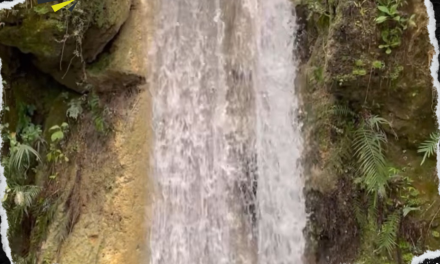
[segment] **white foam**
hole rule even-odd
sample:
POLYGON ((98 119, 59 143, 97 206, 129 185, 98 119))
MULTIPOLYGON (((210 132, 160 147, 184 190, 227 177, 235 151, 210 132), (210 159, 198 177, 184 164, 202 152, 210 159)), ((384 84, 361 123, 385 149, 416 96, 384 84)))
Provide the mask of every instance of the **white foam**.
MULTIPOLYGON (((7 238, 7 231, 9 227, 8 224, 6 211, 3 207, 0 201, 0 214, 1 222, 0 229, 1 239, 3 250, 6 254, 8 258, 11 262, 13 264, 11 254, 11 250, 9 246, 9 242, 7 238)), ((2 200, 5 194, 6 186, 6 179, 4 176, 4 169, 0 164, 0 200, 2 200)), ((18 4, 26 2, 23 0, 16 0, 16 1, 0 3, 0 10, 4 9, 8 9, 13 7, 18 4)), ((0 99, 0 112, 3 107, 3 79, 0 73, 0 90, 1 94, 0 99)), ((3 144, 1 136, 0 138, 0 145, 3 144)), ((2 65, 1 58, 0 60, 0 71, 2 65)))

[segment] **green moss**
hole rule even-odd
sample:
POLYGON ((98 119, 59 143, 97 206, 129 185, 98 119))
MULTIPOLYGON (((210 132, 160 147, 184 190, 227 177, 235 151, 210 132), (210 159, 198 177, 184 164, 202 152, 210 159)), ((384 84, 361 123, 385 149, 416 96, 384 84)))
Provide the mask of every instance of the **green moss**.
POLYGON ((87 69, 91 74, 98 74, 104 71, 110 64, 112 60, 113 56, 113 55, 109 53, 105 53, 101 55, 100 56, 96 62, 88 66, 87 69))
POLYGON ((40 15, 44 15, 52 11, 50 7, 48 5, 40 4, 38 5, 36 5, 33 9, 36 13, 40 15))
POLYGON ((333 78, 335 82, 336 82, 341 86, 345 84, 346 83, 352 82, 356 80, 357 78, 355 74, 353 72, 352 74, 348 74, 338 75, 333 78))
POLYGON ((24 20, 21 27, 5 27, 0 32, 0 42, 10 46, 16 46, 24 53, 32 53, 38 56, 49 57, 58 57, 62 47, 55 41, 63 32, 63 23, 57 20, 49 19, 50 20, 29 18, 24 20))
POLYGON ((111 19, 107 17, 106 17, 103 10, 104 10, 105 2, 103 1, 96 1, 94 4, 93 9, 94 13, 95 21, 100 28, 104 26, 107 22, 106 20, 111 19))
POLYGON ((50 142, 50 137, 51 133, 49 131, 50 128, 56 125, 59 125, 67 121, 66 110, 67 112, 68 107, 63 96, 64 95, 59 95, 52 103, 52 105, 45 121, 45 124, 43 134, 44 139, 48 142, 50 142))
POLYGON ((108 0, 106 1, 97 0, 89 2, 85 8, 90 9, 93 15, 93 22, 100 28, 106 28, 114 25, 118 21, 121 14, 121 10, 117 7, 120 6, 120 2, 115 0, 108 0))

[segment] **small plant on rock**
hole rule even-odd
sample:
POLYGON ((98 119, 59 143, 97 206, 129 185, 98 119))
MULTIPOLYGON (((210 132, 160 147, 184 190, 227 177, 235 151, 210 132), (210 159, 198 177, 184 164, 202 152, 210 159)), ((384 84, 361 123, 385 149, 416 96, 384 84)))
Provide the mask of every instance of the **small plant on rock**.
POLYGON ((403 32, 409 27, 415 27, 415 16, 414 14, 408 17, 399 10, 399 8, 406 4, 406 1, 396 0, 379 0, 377 8, 380 11, 378 17, 376 17, 375 22, 378 24, 383 24, 384 26, 381 31, 381 37, 384 44, 379 45, 380 50, 385 48, 386 54, 390 54, 393 48, 400 46, 403 32))
POLYGON ((49 151, 46 157, 49 162, 53 162, 56 163, 61 162, 63 161, 68 162, 69 160, 64 154, 59 147, 60 143, 64 138, 65 134, 68 130, 68 124, 66 123, 62 123, 61 126, 56 125, 50 128, 49 131, 52 131, 51 137, 51 141, 49 151))
POLYGON ((433 155, 436 155, 437 151, 437 147, 440 137, 440 133, 438 132, 430 134, 430 139, 429 139, 423 142, 420 146, 418 150, 418 153, 424 153, 423 160, 422 160, 421 164, 422 166, 426 159, 433 155))

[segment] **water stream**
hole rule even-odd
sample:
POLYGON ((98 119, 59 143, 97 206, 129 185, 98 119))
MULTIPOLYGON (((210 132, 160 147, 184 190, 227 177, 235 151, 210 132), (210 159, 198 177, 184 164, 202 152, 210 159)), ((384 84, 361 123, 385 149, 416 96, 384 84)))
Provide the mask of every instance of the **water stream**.
POLYGON ((295 25, 292 5, 289 0, 157 0, 157 10, 155 46, 151 54, 151 80, 155 132, 153 174, 157 191, 151 235, 151 264, 233 264, 237 263, 282 264, 301 263, 305 243, 302 232, 306 222, 301 166, 302 140, 296 114, 298 104, 294 84, 296 68, 293 52, 295 25))

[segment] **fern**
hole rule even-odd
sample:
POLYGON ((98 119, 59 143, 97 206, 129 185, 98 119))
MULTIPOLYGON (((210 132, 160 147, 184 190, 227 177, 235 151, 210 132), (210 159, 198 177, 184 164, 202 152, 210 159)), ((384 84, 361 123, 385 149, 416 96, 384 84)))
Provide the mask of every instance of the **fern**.
POLYGON ((340 116, 350 117, 354 117, 356 115, 351 109, 346 106, 342 105, 333 105, 327 112, 333 115, 340 116))
POLYGON ((418 153, 424 153, 424 156, 421 164, 422 166, 426 159, 433 155, 437 153, 437 147, 440 137, 440 133, 438 132, 434 133, 433 132, 430 136, 430 139, 427 140, 421 144, 418 150, 418 153))
POLYGON ((34 200, 41 190, 40 187, 31 185, 26 185, 28 186, 17 186, 12 190, 15 194, 15 200, 14 200, 17 205, 22 207, 29 208, 34 200), (22 198, 17 198, 20 197, 22 198))
POLYGON ((33 148, 29 145, 23 144, 18 143, 18 145, 14 147, 14 151, 11 153, 10 164, 9 168, 14 172, 19 173, 28 169, 32 161, 32 157, 36 158, 37 160, 41 160, 39 153, 33 148))
POLYGON ((355 155, 358 159, 360 171, 362 177, 357 181, 364 183, 368 192, 374 193, 376 202, 377 196, 384 197, 386 196, 386 187, 389 177, 384 154, 382 150, 382 143, 387 142, 386 136, 380 129, 380 125, 385 124, 389 124, 385 119, 375 116, 373 116, 363 122, 355 132, 353 144, 355 151, 355 155))
POLYGON ((91 93, 89 98, 88 103, 92 111, 95 111, 99 109, 100 107, 99 98, 95 93, 91 93))
MULTIPOLYGON (((41 188, 37 186, 29 185, 25 186, 15 185, 11 188, 11 193, 14 197, 14 202, 16 206, 12 210, 10 221, 15 224, 19 223, 22 221, 24 215, 28 214, 33 202, 40 192, 41 188)), ((11 226, 17 226, 13 225, 11 226)))
POLYGON ((386 222, 382 225, 378 238, 377 243, 378 241, 378 246, 377 251, 379 251, 386 250, 390 255, 392 254, 392 250, 396 247, 396 243, 397 233, 400 221, 400 211, 396 211, 387 218, 386 222))
POLYGON ((99 98, 95 93, 91 93, 88 103, 91 109, 92 114, 92 118, 96 129, 99 132, 106 132, 108 128, 104 118, 104 111, 101 107, 100 105, 99 98))

